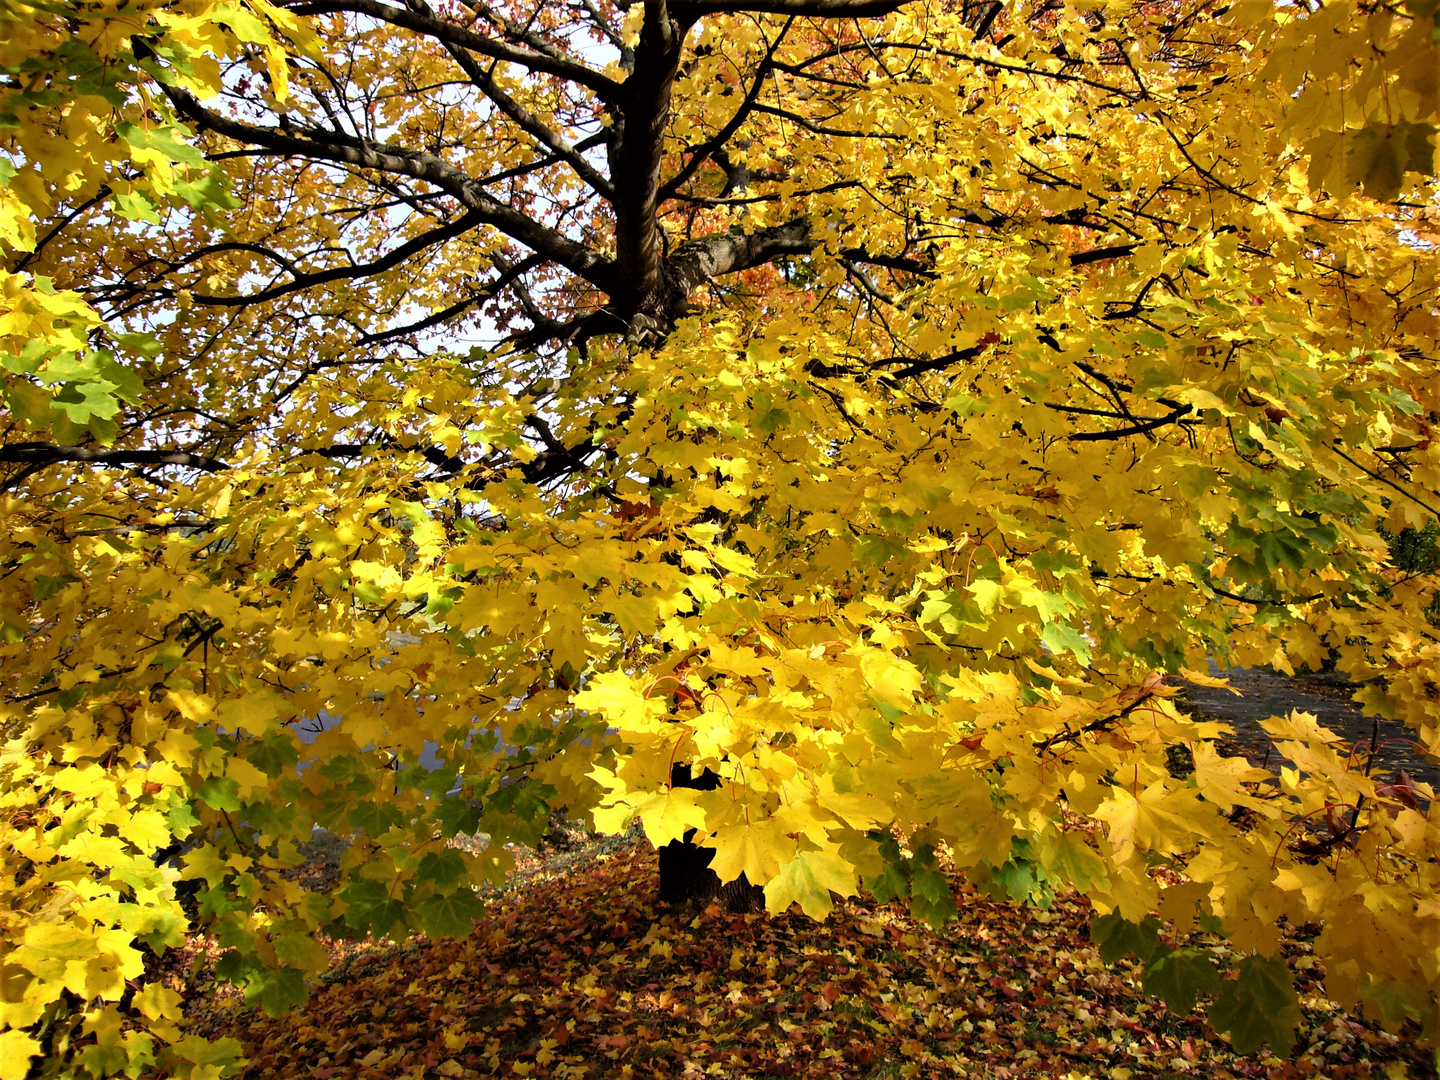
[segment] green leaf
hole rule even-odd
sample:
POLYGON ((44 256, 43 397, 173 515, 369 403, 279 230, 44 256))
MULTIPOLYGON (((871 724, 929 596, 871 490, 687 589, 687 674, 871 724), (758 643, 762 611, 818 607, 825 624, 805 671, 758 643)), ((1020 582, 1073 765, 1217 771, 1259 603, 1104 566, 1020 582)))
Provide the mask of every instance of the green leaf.
POLYGON ((831 891, 846 897, 855 893, 854 867, 834 853, 821 851, 799 852, 765 887, 766 908, 773 916, 787 911, 793 903, 799 903, 806 914, 815 919, 825 919, 833 908, 831 891))
POLYGON ((855 546, 855 559, 866 560, 877 566, 883 566, 892 559, 904 559, 908 554, 908 549, 902 539, 878 535, 863 537, 855 546))
POLYGON ((403 927, 405 920, 405 904, 400 900, 391 898, 382 882, 375 881, 359 881, 349 885, 339 893, 339 897, 346 905, 344 920, 347 926, 357 932, 368 931, 377 937, 382 937, 399 925, 403 927))
POLYGON ((1056 621, 1047 623, 1042 631, 1041 640, 1053 653, 1071 652, 1082 665, 1089 666, 1091 657, 1090 645, 1078 631, 1068 623, 1056 621))
POLYGON ((383 588, 373 582, 363 581, 353 584, 352 589, 354 596, 363 602, 375 604, 384 601, 387 594, 383 588))
POLYGON ((3 386, 5 402, 12 414, 33 427, 44 427, 50 423, 50 405, 53 398, 49 391, 32 383, 21 380, 16 380, 3 386))
POLYGON ((1114 963, 1128 953, 1133 954, 1143 961, 1148 961, 1160 947, 1159 937, 1160 921, 1153 916, 1147 916, 1141 924, 1130 923, 1116 912, 1092 919, 1090 930, 1091 940, 1096 946, 1103 961, 1108 964, 1114 963))
POLYGON ((166 820, 171 833, 178 838, 183 838, 188 835, 190 831, 199 826, 200 822, 191 803, 178 795, 173 797, 169 808, 166 812, 166 820))
POLYGON ((958 916, 958 908, 954 900, 949 880, 944 873, 937 869, 925 866, 917 866, 912 874, 910 911, 936 930, 958 916))
POLYGON ((99 379, 92 381, 65 384, 51 405, 52 409, 62 411, 72 423, 79 425, 88 424, 92 417, 108 418, 121 408, 113 392, 117 387, 107 380, 99 379))
POLYGON ((363 829, 372 837, 382 836, 391 828, 400 825, 404 819, 396 807, 383 803, 368 801, 361 803, 351 810, 348 823, 358 828, 363 829))
POLYGON ((1205 950, 1193 947, 1173 949, 1161 947, 1151 959, 1143 972, 1143 984, 1146 992, 1163 1000, 1171 1013, 1178 1017, 1186 1015, 1192 1011, 1199 997, 1221 993, 1221 981, 1214 966, 1205 950))
POLYGON ((468 872, 463 858, 459 852, 453 849, 445 849, 445 851, 428 853, 422 858, 416 871, 416 881, 429 883, 443 890, 448 890, 455 885, 468 879, 468 872))
POLYGON ((219 777, 210 777, 196 789, 196 796, 213 809, 221 811, 239 811, 241 804, 238 795, 238 784, 235 780, 219 777))
POLYGON ((271 777, 277 776, 287 767, 298 763, 299 755, 292 736, 287 730, 268 730, 262 739, 251 742, 246 748, 244 754, 245 759, 271 777))
POLYGON ((1029 554, 1029 561, 1036 570, 1052 573, 1058 577, 1081 574, 1084 567, 1083 560, 1078 556, 1041 549, 1029 554))
POLYGON ((1027 901, 1037 885, 1034 864, 1026 860, 1011 859, 991 870, 991 879, 994 885, 1011 899, 1021 902, 1027 901))
POLYGON ((162 1050, 159 1060, 169 1074, 177 1076, 203 1076, 216 1077, 230 1074, 239 1070, 243 1057, 243 1048, 237 1040, 227 1037, 211 1041, 197 1034, 190 1034, 162 1050))
POLYGON ((66 574, 53 577, 37 573, 33 579, 32 592, 36 600, 42 602, 48 600, 71 583, 80 580, 75 576, 66 574))
POLYGON ((163 345, 152 336, 144 333, 124 333, 116 336, 115 340, 128 351, 149 359, 155 359, 163 353, 163 345))
POLYGON ((213 171, 194 182, 179 181, 175 183, 175 192, 188 203, 197 208, 211 208, 219 210, 229 210, 239 208, 240 202, 228 188, 222 176, 213 171))
POLYGON ((909 893, 909 879, 903 866, 887 862, 881 872, 873 878, 864 879, 864 886, 879 903, 886 903, 893 899, 906 897, 909 893))
POLYGON ((1415 172, 1425 176, 1434 176, 1434 142, 1437 129, 1431 124, 1401 123, 1393 125, 1371 124, 1346 135, 1347 167, 1351 178, 1361 181, 1368 196, 1383 201, 1392 200, 1400 193, 1406 172, 1415 172))
POLYGON ((433 895, 420 902, 415 909, 424 932, 433 939, 448 937, 460 938, 468 936, 473 930, 473 921, 481 918, 485 910, 484 903, 469 888, 463 888, 446 895, 433 895))
POLYGON ((1208 1019, 1216 1031, 1229 1032, 1233 1049, 1240 1054, 1251 1054, 1262 1044, 1268 1044, 1274 1053, 1282 1058, 1288 1056, 1295 1042, 1294 1028, 1301 1018, 1298 1001, 1286 965, 1281 957, 1266 958, 1252 955, 1243 961, 1236 980, 1223 983, 1217 1001, 1208 1009, 1208 1019))
POLYGON ((217 918, 233 911, 245 910, 251 906, 245 899, 236 897, 229 886, 222 883, 203 890, 196 894, 196 899, 200 913, 211 918, 217 918))
POLYGON ((442 836, 449 838, 461 833, 471 835, 478 830, 482 812, 479 806, 456 797, 443 799, 436 809, 434 815, 441 827, 442 836))
POLYGON ((248 1006, 258 1002, 269 1017, 278 1017, 292 1006, 303 1005, 309 997, 303 972, 289 967, 276 970, 260 969, 250 972, 243 998, 248 1006))
POLYGON ((96 354, 96 365, 107 381, 114 383, 114 393, 116 397, 133 404, 140 401, 145 389, 144 383, 134 371, 116 361, 108 349, 96 354))
POLYGON ((93 1076, 102 1077, 123 1071, 129 1062, 126 1048, 117 1042, 102 1044, 97 1042, 83 1049, 78 1056, 79 1064, 93 1076))
POLYGON ((1051 848, 1043 852, 1042 864, 1052 876, 1073 885, 1082 892, 1103 885, 1107 880, 1105 864, 1081 836, 1074 833, 1066 833, 1061 835, 1051 848))
POLYGON ((176 140, 176 133, 188 134, 178 127, 156 126, 148 130, 128 121, 122 121, 115 126, 116 133, 135 149, 152 149, 157 150, 173 161, 202 168, 207 164, 203 155, 196 147, 176 140))
POLYGON ((120 217, 129 220, 141 220, 157 225, 161 222, 156 210, 156 203, 145 193, 138 190, 128 192, 118 192, 111 198, 120 217))

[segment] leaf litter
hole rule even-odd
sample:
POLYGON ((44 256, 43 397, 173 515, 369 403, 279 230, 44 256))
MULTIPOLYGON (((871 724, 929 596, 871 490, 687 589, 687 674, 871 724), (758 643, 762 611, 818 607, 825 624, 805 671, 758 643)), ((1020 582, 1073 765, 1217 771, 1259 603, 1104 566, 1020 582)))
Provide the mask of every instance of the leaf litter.
MULTIPOLYGON (((219 986, 191 1004, 188 1032, 240 1039, 249 1062, 246 1077, 358 1080, 481 1076, 738 1078, 792 1077, 1172 1080, 1177 1077, 1366 1080, 1434 1078, 1434 1061, 1408 1038, 1342 1010, 1321 995, 1306 932, 1291 929, 1283 947, 1304 1012, 1296 1050, 1286 1061, 1267 1053, 1239 1056, 1204 1024, 1203 1010, 1178 1018, 1142 990, 1138 963, 1104 964, 1088 938, 1092 908, 1082 897, 1061 893, 1047 911, 991 898, 957 875, 951 881, 960 918, 938 931, 911 917, 902 904, 842 899, 824 923, 793 911, 781 917, 659 905, 655 851, 642 839, 598 839, 571 829, 559 845, 541 853, 513 846, 517 866, 506 886, 487 891, 488 913, 468 940, 328 941, 332 962, 304 1005, 274 1020, 219 986)), ((1184 942, 1226 958, 1224 941, 1197 932, 1184 942)))

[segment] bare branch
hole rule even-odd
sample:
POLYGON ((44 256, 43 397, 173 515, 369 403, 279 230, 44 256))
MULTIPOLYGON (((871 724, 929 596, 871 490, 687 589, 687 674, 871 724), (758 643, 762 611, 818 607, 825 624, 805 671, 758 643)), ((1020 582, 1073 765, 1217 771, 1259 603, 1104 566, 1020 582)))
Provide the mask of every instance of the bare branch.
MULTIPOLYGON (((269 301, 291 293, 338 281, 374 275, 391 269, 422 251, 461 235, 483 222, 483 214, 472 209, 448 225, 429 231, 399 246, 372 262, 303 274, 286 260, 282 264, 293 277, 292 281, 283 283, 254 294, 231 296, 196 294, 192 298, 196 303, 214 306, 242 306, 269 301)), ((237 248, 243 245, 226 245, 237 248)))
POLYGON ((555 76, 585 87, 605 101, 615 100, 621 86, 603 74, 575 61, 560 58, 550 53, 504 43, 424 13, 397 7, 374 0, 293 0, 283 6, 300 15, 343 13, 361 14, 392 25, 412 30, 492 59, 516 63, 530 70, 555 76))
POLYGON ((730 119, 713 137, 693 149, 689 160, 673 178, 662 186, 657 199, 662 203, 675 195, 694 174, 702 164, 723 148, 735 134, 754 109, 765 80, 770 71, 774 55, 793 24, 793 18, 786 22, 768 49, 757 69, 751 85, 744 99, 730 119))
POLYGON ((282 122, 282 126, 270 127, 240 121, 205 108, 190 93, 172 86, 163 88, 181 115, 205 129, 240 142, 263 146, 283 154, 335 162, 424 181, 446 192, 474 212, 476 224, 487 224, 611 294, 619 290, 615 264, 575 241, 538 223, 534 218, 492 197, 478 182, 437 155, 310 128, 302 128, 282 122))
POLYGON ((755 104, 752 111, 771 115, 785 120, 813 133, 830 137, 845 138, 876 139, 896 141, 902 141, 905 137, 896 133, 855 131, 831 128, 814 122, 791 111, 761 104, 755 104))
POLYGON ((569 165, 579 177, 603 198, 613 203, 615 195, 610 183, 574 147, 552 130, 538 117, 517 102, 498 85, 490 71, 480 64, 463 48, 450 42, 442 40, 443 45, 472 82, 502 113, 559 159, 569 165))
POLYGON ((364 347, 381 343, 424 330, 453 318, 472 306, 492 299, 504 289, 517 282, 521 275, 539 266, 543 261, 540 257, 534 256, 511 267, 502 267, 497 256, 496 263, 504 272, 484 289, 424 318, 413 323, 364 336, 356 343, 357 347, 364 347))

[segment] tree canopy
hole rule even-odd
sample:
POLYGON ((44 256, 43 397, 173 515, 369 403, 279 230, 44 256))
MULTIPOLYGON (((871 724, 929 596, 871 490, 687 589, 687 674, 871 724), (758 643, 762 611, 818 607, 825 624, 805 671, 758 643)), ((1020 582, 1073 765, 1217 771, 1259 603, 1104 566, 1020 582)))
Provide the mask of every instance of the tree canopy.
POLYGON ((224 951, 218 971, 271 1011, 301 999, 326 960, 313 932, 466 934, 482 906, 470 886, 506 874, 505 841, 537 839, 555 806, 617 831, 638 818, 657 847, 694 831, 721 877, 763 885, 768 909, 826 916, 835 893, 901 897, 936 924, 955 914, 944 865, 1026 901, 1063 882, 1091 898, 1103 952, 1145 959, 1145 983, 1177 1010, 1215 994, 1208 1016, 1239 1048, 1288 1047, 1297 1010, 1278 950, 1277 922, 1316 923, 1328 994, 1440 1036, 1440 820, 1427 787, 1384 775, 1304 713, 1268 720, 1281 772, 1223 753, 1220 728, 1175 708, 1175 685, 1229 665, 1338 666, 1374 714, 1404 721, 1421 750, 1440 751, 1435 521, 1440 512, 1435 143, 1440 102, 1440 11, 1432 0, 1400 4, 1048 0, 496 0, 139 0, 4 6, 0 269, 0 541, 3 1077, 37 1069, 217 1076, 234 1056, 179 1029, 181 1002, 145 966, 201 919, 224 951), (335 895, 308 892, 288 873, 316 825, 355 837, 335 895), (1229 935, 1236 976, 1171 943, 1199 919, 1229 935), (712 791, 675 784, 677 764, 719 776, 712 791), (459 831, 493 837, 479 856, 446 845, 459 831))

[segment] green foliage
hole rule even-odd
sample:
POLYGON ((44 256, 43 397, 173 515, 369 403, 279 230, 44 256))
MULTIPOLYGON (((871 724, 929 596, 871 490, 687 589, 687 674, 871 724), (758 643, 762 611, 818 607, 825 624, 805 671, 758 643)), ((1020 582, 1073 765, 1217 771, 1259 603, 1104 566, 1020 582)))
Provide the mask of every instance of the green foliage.
POLYGON ((1159 939, 1160 921, 1153 916, 1147 916, 1139 923, 1131 922, 1116 912, 1093 918, 1090 929, 1092 942, 1098 949, 1103 960, 1108 963, 1114 963, 1127 954, 1133 955, 1144 961, 1150 961, 1162 947, 1159 939))
POLYGON ((1288 1056, 1295 1040, 1295 1026, 1300 1020, 1299 1005, 1287 970, 1282 958, 1252 955, 1241 961, 1236 980, 1223 982, 1217 997, 1208 1014, 1211 1023, 1217 1030, 1229 1033, 1232 1045, 1239 1053, 1251 1053, 1262 1044, 1269 1044, 1273 1052, 1282 1057, 1288 1056))
POLYGON ((1213 962, 1205 949, 1196 947, 1173 948, 1162 946, 1154 950, 1144 969, 1143 984, 1146 992, 1163 1000, 1170 1011, 1178 1017, 1190 1013, 1199 998, 1220 994, 1222 985, 1213 962))

